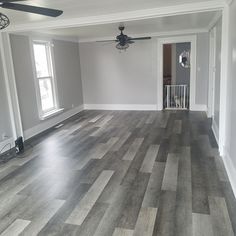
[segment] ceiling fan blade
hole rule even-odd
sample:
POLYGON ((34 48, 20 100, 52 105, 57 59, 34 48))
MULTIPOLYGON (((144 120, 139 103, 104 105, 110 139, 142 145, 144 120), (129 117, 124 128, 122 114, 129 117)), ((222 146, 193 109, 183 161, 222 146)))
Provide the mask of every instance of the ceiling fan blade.
POLYGON ((16 10, 21 11, 32 13, 48 16, 55 17, 60 16, 63 12, 64 11, 52 9, 40 7, 33 6, 21 4, 17 4, 8 2, 2 2, 4 3, 0 4, 0 7, 8 9, 16 10))
POLYGON ((113 42, 120 42, 117 40, 103 40, 99 41, 95 41, 100 43, 113 42))
POLYGON ((135 40, 148 40, 152 38, 150 37, 141 37, 137 38, 130 38, 128 39, 132 41, 135 40))
POLYGON ((0 2, 3 3, 15 2, 22 1, 28 1, 26 0, 1 0, 0 2))

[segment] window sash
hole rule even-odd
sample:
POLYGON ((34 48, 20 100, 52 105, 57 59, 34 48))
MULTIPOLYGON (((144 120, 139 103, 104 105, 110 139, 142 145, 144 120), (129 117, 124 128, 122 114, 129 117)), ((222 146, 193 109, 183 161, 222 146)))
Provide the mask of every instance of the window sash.
POLYGON ((39 90, 40 96, 41 105, 42 113, 45 114, 54 110, 57 109, 56 101, 55 98, 56 98, 55 95, 55 86, 53 84, 53 78, 51 77, 45 77, 41 78, 38 78, 39 84, 38 82, 39 86, 39 90), (43 109, 42 99, 42 95, 41 92, 42 92, 40 88, 40 81, 44 81, 45 80, 49 80, 50 82, 52 97, 53 106, 52 107, 47 109, 43 109))
POLYGON ((53 61, 51 47, 51 43, 47 41, 40 41, 32 40, 33 55, 35 72, 36 86, 36 94, 38 103, 38 107, 40 119, 44 117, 46 114, 58 109, 58 103, 57 96, 56 83, 53 71, 53 61), (45 46, 46 60, 47 60, 48 76, 38 76, 37 72, 36 63, 35 53, 34 49, 34 45, 43 45, 45 46), (51 91, 52 97, 52 101, 53 105, 49 108, 47 109, 43 109, 43 105, 42 92, 40 86, 40 81, 44 81, 42 80, 49 80, 50 82, 51 91))

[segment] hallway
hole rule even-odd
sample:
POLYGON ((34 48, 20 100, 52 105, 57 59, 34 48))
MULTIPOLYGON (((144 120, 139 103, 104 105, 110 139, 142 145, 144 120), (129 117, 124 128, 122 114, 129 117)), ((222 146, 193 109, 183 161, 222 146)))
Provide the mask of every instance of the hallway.
POLYGON ((44 235, 119 236, 124 235, 157 236, 198 236, 202 235, 213 236, 233 236, 236 231, 236 202, 227 176, 217 150, 217 145, 211 130, 211 123, 204 112, 172 111, 159 112, 137 111, 83 111, 63 124, 31 140, 32 147, 28 148, 22 158, 14 159, 0 166, 0 235, 44 235))

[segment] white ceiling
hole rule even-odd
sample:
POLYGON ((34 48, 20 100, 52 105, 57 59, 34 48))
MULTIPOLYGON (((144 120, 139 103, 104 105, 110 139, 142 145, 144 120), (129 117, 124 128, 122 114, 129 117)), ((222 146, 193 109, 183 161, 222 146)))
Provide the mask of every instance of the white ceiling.
POLYGON ((30 0, 21 2, 19 3, 39 6, 59 9, 64 11, 63 15, 56 19, 51 18, 34 14, 27 13, 16 11, 4 9, 0 9, 0 13, 1 12, 7 15, 10 19, 12 25, 26 24, 31 22, 54 21, 58 19, 68 19, 78 17, 98 16, 98 15, 130 11, 140 10, 170 6, 193 3, 203 3, 225 1, 223 0, 167 0, 30 0))
MULTIPOLYGON (((135 35, 154 35, 158 33, 173 31, 190 31, 206 29, 210 23, 219 13, 217 12, 203 12, 201 13, 196 13, 192 14, 171 16, 165 17, 161 17, 153 19, 140 20, 136 21, 125 22, 125 33, 130 36, 135 35)), ((37 32, 54 35, 70 36, 74 36, 79 38, 79 40, 84 41, 102 38, 108 38, 115 37, 119 33, 118 29, 119 23, 110 23, 112 24, 87 26, 83 27, 71 28, 58 29, 39 31, 37 32)))

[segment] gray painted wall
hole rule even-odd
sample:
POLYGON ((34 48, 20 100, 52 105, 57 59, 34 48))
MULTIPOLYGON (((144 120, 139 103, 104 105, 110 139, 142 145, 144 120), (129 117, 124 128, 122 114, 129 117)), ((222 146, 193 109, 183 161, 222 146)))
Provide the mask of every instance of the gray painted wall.
POLYGON ((220 101, 220 87, 221 69, 221 44, 222 26, 222 21, 221 19, 217 22, 216 27, 216 63, 215 82, 215 93, 214 98, 215 96, 214 107, 214 116, 213 118, 218 128, 219 128, 219 119, 220 101))
POLYGON ((150 40, 146 41, 141 41, 134 44, 125 52, 120 53, 116 48, 114 44, 109 44, 105 45, 98 43, 80 43, 80 53, 82 77, 84 97, 84 103, 87 104, 156 104, 157 96, 156 92, 157 84, 157 73, 154 69, 157 65, 157 57, 156 53, 157 49, 157 45, 155 40, 150 40))
MULTIPOLYGON (((126 52, 119 53, 113 44, 109 44, 105 45, 97 43, 80 43, 80 53, 82 80, 83 85, 84 101, 85 104, 150 104, 157 105, 157 42, 155 38, 149 41, 137 42, 131 46, 126 52)), ((208 33, 202 33, 197 35, 197 69, 198 67, 196 85, 196 104, 207 104, 208 69, 208 47, 208 33)))
POLYGON ((10 121, 10 116, 8 106, 6 90, 3 74, 3 70, 1 58, 0 56, 0 143, 2 140, 2 135, 5 134, 9 137, 13 136, 12 135, 12 133, 10 121))
POLYGON ((180 63, 179 62, 179 56, 180 56, 182 52, 186 51, 186 52, 190 51, 191 47, 191 43, 177 43, 176 46, 176 84, 179 85, 188 85, 189 88, 190 84, 190 68, 186 68, 182 67, 180 63))
MULTIPOLYGON (((229 39, 229 64, 228 69, 229 75, 228 80, 227 103, 227 108, 226 131, 226 141, 225 146, 228 157, 229 158, 231 159, 234 166, 231 169, 235 171, 232 174, 235 181, 236 165, 236 121, 236 107, 235 103, 236 99, 236 78, 235 80, 236 74, 236 33, 235 28, 236 16, 235 11, 236 13, 236 2, 234 1, 232 5, 230 7, 230 13, 229 30, 230 34, 229 39)), ((236 182, 234 182, 234 187, 236 190, 236 182)))
MULTIPOLYGON (((22 35, 11 35, 10 37, 13 57, 14 69, 15 69, 16 81, 23 126, 24 131, 44 122, 39 119, 36 99, 33 69, 33 63, 31 58, 29 37, 22 35)), ((53 50, 55 59, 55 72, 57 80, 59 103, 61 108, 64 108, 66 111, 72 108, 72 104, 75 107, 83 104, 82 85, 80 74, 80 67, 79 58, 78 43, 54 40, 54 46, 53 50)))

